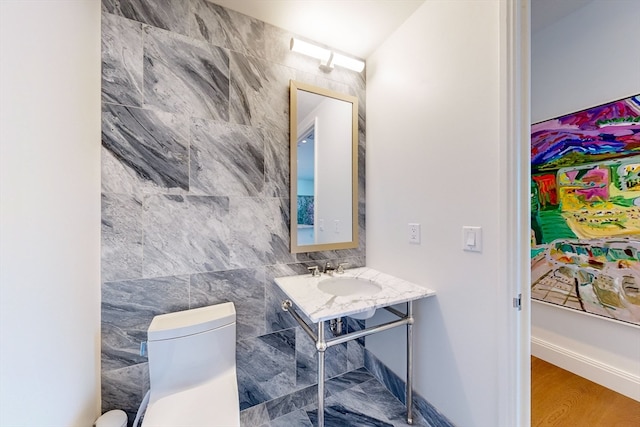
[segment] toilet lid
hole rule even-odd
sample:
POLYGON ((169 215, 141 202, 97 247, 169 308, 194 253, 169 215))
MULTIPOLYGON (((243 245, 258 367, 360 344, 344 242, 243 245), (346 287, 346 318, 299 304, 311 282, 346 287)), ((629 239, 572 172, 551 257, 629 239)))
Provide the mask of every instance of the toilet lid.
POLYGON ((232 389, 229 385, 222 387, 215 380, 208 383, 162 397, 154 397, 152 390, 149 404, 143 420, 142 427, 233 427, 239 427, 239 405, 237 387, 234 380, 232 389))

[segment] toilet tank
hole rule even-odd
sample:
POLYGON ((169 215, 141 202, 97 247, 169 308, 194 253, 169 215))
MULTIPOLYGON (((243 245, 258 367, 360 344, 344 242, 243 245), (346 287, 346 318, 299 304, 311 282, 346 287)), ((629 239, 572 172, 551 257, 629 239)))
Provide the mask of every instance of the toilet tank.
POLYGON ((148 349, 150 385, 153 400, 213 381, 217 378, 228 377, 231 373, 235 378, 236 312, 232 302, 155 316, 148 329, 148 349))

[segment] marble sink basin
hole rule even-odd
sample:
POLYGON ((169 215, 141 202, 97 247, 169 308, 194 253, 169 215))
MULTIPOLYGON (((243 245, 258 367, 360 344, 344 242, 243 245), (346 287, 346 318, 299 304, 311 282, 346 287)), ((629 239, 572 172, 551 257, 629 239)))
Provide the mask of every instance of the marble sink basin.
POLYGON ((368 279, 362 279, 355 277, 332 277, 319 282, 317 286, 321 291, 337 296, 353 296, 357 295, 368 296, 374 295, 381 291, 382 287, 378 284, 368 279))
MULTIPOLYGON (((370 280, 354 277, 332 277, 319 282, 317 286, 320 291, 337 296, 353 297, 364 296, 372 296, 380 292, 382 288, 380 285, 370 280)), ((363 320, 371 317, 376 313, 376 308, 372 308, 349 316, 353 318, 363 320)))
POLYGON ((311 322, 316 323, 346 316, 358 319, 366 319, 372 316, 377 309, 434 295, 434 291, 424 287, 381 272, 368 267, 360 267, 352 269, 346 269, 342 274, 336 273, 332 276, 325 274, 313 276, 309 273, 275 278, 275 282, 289 299, 311 322))

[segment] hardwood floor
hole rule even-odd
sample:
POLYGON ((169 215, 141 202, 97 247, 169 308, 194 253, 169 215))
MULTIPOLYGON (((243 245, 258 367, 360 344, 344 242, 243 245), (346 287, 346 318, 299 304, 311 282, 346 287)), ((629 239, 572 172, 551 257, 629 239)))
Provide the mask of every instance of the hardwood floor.
POLYGON ((562 426, 571 427, 640 427, 640 402, 636 401, 532 356, 531 362, 532 372, 531 382, 532 386, 531 398, 532 402, 532 427, 562 426))

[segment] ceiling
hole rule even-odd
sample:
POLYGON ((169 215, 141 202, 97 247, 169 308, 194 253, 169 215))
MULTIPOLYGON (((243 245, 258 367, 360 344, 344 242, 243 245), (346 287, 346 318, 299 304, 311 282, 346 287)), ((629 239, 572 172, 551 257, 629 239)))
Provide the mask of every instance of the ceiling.
POLYGON ((321 43, 350 55, 365 59, 426 0, 208 0, 215 3, 287 30, 304 38, 321 43))
MULTIPOLYGON (((411 15, 423 4, 426 0, 208 0, 215 3, 287 30, 302 37, 321 43, 348 54, 365 59, 411 15)), ((531 0, 531 29, 534 33, 577 10, 593 0, 531 0)))

